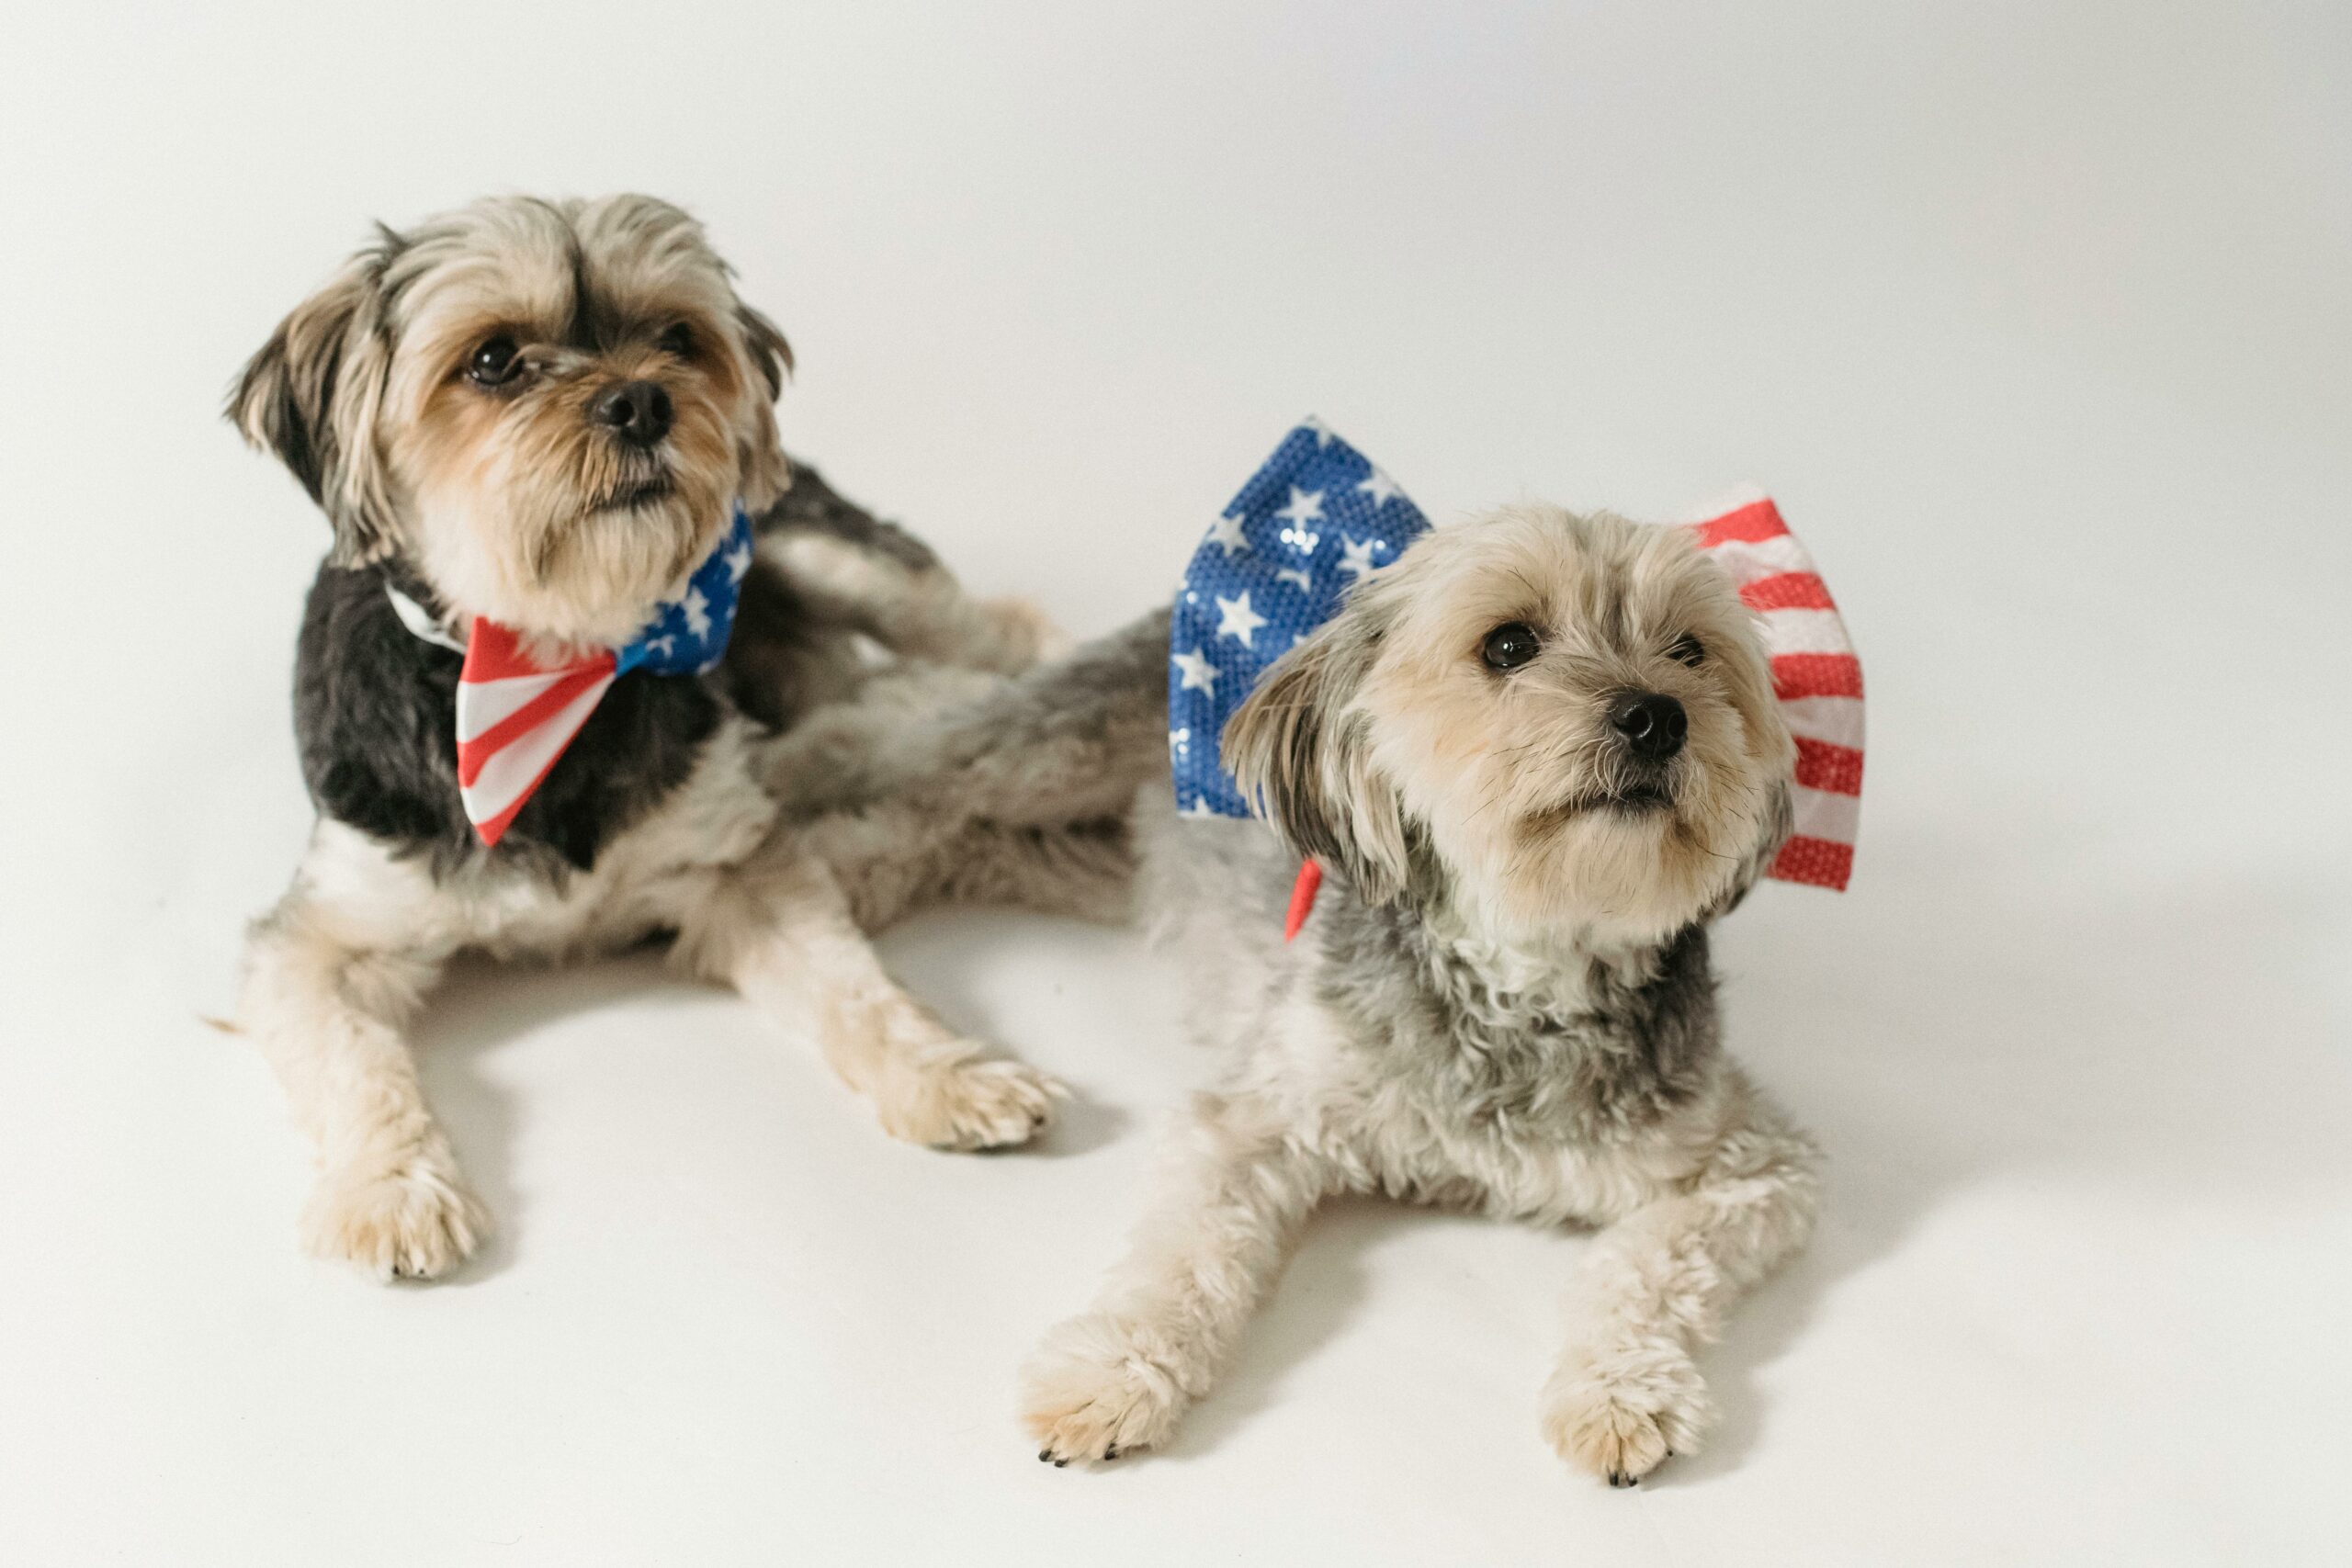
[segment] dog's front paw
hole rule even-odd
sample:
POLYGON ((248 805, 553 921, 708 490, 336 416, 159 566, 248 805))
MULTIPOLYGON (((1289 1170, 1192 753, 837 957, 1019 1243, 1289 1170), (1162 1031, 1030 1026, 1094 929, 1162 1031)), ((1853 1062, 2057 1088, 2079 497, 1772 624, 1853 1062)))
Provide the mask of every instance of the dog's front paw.
POLYGON ((320 1181, 302 1221, 308 1248, 320 1257, 356 1264, 379 1280, 435 1278, 449 1272, 469 1257, 489 1233, 488 1213, 466 1188, 447 1148, 412 1148, 388 1165, 374 1161, 330 1171, 320 1181))
POLYGON ((1007 1147, 1027 1143, 1049 1124, 1067 1090, 1056 1078, 1016 1061, 969 1055, 950 1056, 922 1065, 896 1077, 876 1100, 884 1127, 895 1137, 937 1148, 964 1151, 1007 1147))
POLYGON ((1672 1341, 1656 1341, 1593 1352, 1572 1350, 1547 1382, 1542 1399, 1542 1428, 1554 1448, 1571 1463, 1620 1487, 1634 1485, 1670 1456, 1695 1453, 1714 1416, 1702 1381, 1688 1352, 1672 1341))
POLYGON ((1174 1359, 1140 1328, 1106 1314, 1094 1314, 1068 1321, 1047 1335, 1023 1370, 1022 1419, 1032 1438, 1041 1445, 1037 1458, 1059 1467, 1074 1460, 1093 1463, 1161 1443, 1172 1433, 1188 1400, 1172 1370, 1174 1359))

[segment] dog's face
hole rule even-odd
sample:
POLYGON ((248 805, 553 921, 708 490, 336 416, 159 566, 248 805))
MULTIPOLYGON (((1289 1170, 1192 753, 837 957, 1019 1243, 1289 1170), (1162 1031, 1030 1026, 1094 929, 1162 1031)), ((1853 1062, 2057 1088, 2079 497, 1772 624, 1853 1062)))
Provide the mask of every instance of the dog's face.
POLYGON ((1228 726, 1225 751, 1241 783, 1299 851, 1341 864, 1373 899, 1395 897, 1431 863, 1452 896, 1484 929, 1517 941, 1588 933, 1654 941, 1724 905, 1756 877, 1786 834, 1792 750, 1751 613, 1684 531, 1532 507, 1506 511, 1428 534, 1353 595, 1342 612, 1278 663, 1228 726))
POLYGON ((771 409, 791 359, 780 333, 741 300, 698 225, 678 209, 646 197, 622 196, 586 203, 494 197, 380 239, 289 316, 244 371, 228 412, 251 440, 277 452, 319 501, 336 528, 336 558, 346 565, 401 554, 451 608, 560 641, 622 640, 718 541, 737 495, 756 512, 789 482, 771 409))

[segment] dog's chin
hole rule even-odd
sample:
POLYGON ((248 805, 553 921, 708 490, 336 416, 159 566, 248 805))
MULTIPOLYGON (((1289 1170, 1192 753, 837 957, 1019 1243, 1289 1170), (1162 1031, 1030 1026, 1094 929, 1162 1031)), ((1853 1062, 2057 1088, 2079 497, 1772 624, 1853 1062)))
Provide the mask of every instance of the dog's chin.
POLYGON ((442 601, 464 615, 481 615, 529 635, 564 643, 614 643, 626 639, 714 547, 726 527, 731 491, 663 474, 647 474, 593 493, 512 498, 495 493, 438 496, 418 514, 416 559, 422 573, 442 601))
POLYGON ((1722 857, 1706 852, 1698 826, 1685 821, 1673 791, 1664 784, 1637 784, 1579 795, 1524 819, 1504 876, 1497 884, 1497 907, 1519 934, 1528 936, 1581 933, 1625 941, 1653 941, 1688 923, 1715 895, 1723 869, 1722 857))
POLYGON ((1532 833, 1547 838, 1577 825, 1599 822, 1632 823, 1655 817, 1661 827, 1672 816, 1676 803, 1672 790, 1663 784, 1634 784, 1609 790, 1588 791, 1570 797, 1532 816, 1528 823, 1532 833))
POLYGON ((679 489, 674 479, 666 474, 657 474, 644 479, 628 481, 615 489, 589 509, 592 514, 618 513, 631 514, 640 513, 663 505, 677 496, 679 489))

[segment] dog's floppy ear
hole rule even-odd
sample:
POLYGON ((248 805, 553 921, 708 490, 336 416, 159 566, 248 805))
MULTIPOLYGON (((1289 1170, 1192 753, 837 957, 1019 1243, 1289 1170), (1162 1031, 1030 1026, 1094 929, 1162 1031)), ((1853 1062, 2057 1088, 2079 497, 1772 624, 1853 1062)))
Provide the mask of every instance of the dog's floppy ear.
POLYGON ((229 397, 225 413, 252 444, 280 457, 326 513, 334 530, 334 561, 354 566, 383 556, 395 543, 395 513, 375 431, 391 360, 390 328, 383 312, 382 276, 397 238, 385 230, 383 243, 355 256, 327 285, 293 310, 244 367, 229 397))
POLYGON ((1758 818, 1757 839, 1743 857, 1730 887, 1699 916, 1702 922, 1713 920, 1736 908, 1758 880, 1764 876, 1793 829, 1792 802, 1788 782, 1776 782, 1758 818))
POLYGON ((782 332, 766 315, 752 307, 738 303, 739 321, 748 352, 765 382, 771 402, 780 397, 787 376, 795 367, 793 353, 782 332))
POLYGON ((1361 600, 1274 663, 1228 722, 1222 736, 1222 754, 1241 789, 1294 850, 1347 875, 1366 901, 1384 904, 1402 891, 1408 877, 1408 853, 1403 801, 1370 756, 1369 717, 1352 705, 1380 648, 1381 619, 1361 600))
POLYGON ((756 411, 752 428, 742 438, 740 455, 744 502, 755 515, 765 511, 791 484, 791 471, 783 451, 772 407, 794 365, 792 351, 783 333, 770 319, 751 306, 738 303, 739 323, 748 357, 766 386, 767 400, 756 411))

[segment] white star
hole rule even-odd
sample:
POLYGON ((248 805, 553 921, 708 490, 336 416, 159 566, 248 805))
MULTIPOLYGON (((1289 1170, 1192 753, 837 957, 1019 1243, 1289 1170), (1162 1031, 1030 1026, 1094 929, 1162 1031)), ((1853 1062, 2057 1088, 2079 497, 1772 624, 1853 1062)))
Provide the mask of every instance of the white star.
POLYGON ((1277 511, 1276 515, 1295 525, 1324 520, 1323 502, 1326 491, 1303 491, 1295 486, 1291 486, 1289 503, 1277 511))
POLYGON ((1401 489, 1382 470, 1375 466, 1370 477, 1354 487, 1358 491, 1371 495, 1372 502, 1375 509, 1389 500, 1401 495, 1401 489))
POLYGON ((1249 542, 1242 533, 1242 518, 1230 516, 1220 516, 1210 527, 1207 536, 1209 540, 1222 545, 1228 558, 1237 553, 1250 549, 1249 542))
POLYGON ((1174 654, 1171 661, 1182 672, 1179 690, 1200 690, 1215 698, 1214 683, 1219 673, 1205 657, 1202 649, 1197 648, 1190 654, 1174 654))
POLYGON ((1295 583, 1302 592, 1312 592, 1314 584, 1311 577, 1306 571, 1292 569, 1282 569, 1275 573, 1277 581, 1295 583))
POLYGON ((1324 491, 1304 491, 1294 486, 1290 490, 1291 500, 1285 507, 1278 510, 1275 515, 1287 521, 1289 525, 1281 530, 1280 537, 1302 554, 1311 556, 1319 543, 1320 536, 1304 526, 1308 522, 1322 520, 1324 491))
POLYGON ((1180 810, 1178 814, 1182 818, 1197 820, 1217 819, 1222 814, 1212 808, 1204 797, 1196 797, 1193 805, 1180 810))
POLYGON ((711 622, 708 613, 708 602, 698 588, 690 587, 682 604, 689 629, 697 641, 707 640, 711 628, 711 622))
POLYGON ((1171 756, 1180 755, 1187 749, 1190 736, 1189 727, 1171 728, 1169 732, 1169 739, 1171 756))
POLYGON ((1338 564, 1340 570, 1351 573, 1355 582, 1360 582, 1374 575, 1383 569, 1374 564, 1372 555, 1374 550, 1383 547, 1383 542, 1375 539, 1359 542, 1343 534, 1342 558, 1338 564))
POLYGON ((1250 592, 1245 590, 1237 599, 1229 600, 1217 595, 1216 602, 1221 616, 1217 636, 1233 636, 1247 648, 1251 647, 1254 631, 1267 623, 1264 617, 1256 614, 1250 604, 1250 592))
POLYGON ((723 556, 729 570, 730 581, 740 582, 743 578, 752 563, 753 551, 747 541, 723 556))
POLYGON ((649 652, 667 658, 674 648, 675 639, 673 636, 665 636, 648 639, 645 645, 649 652))

